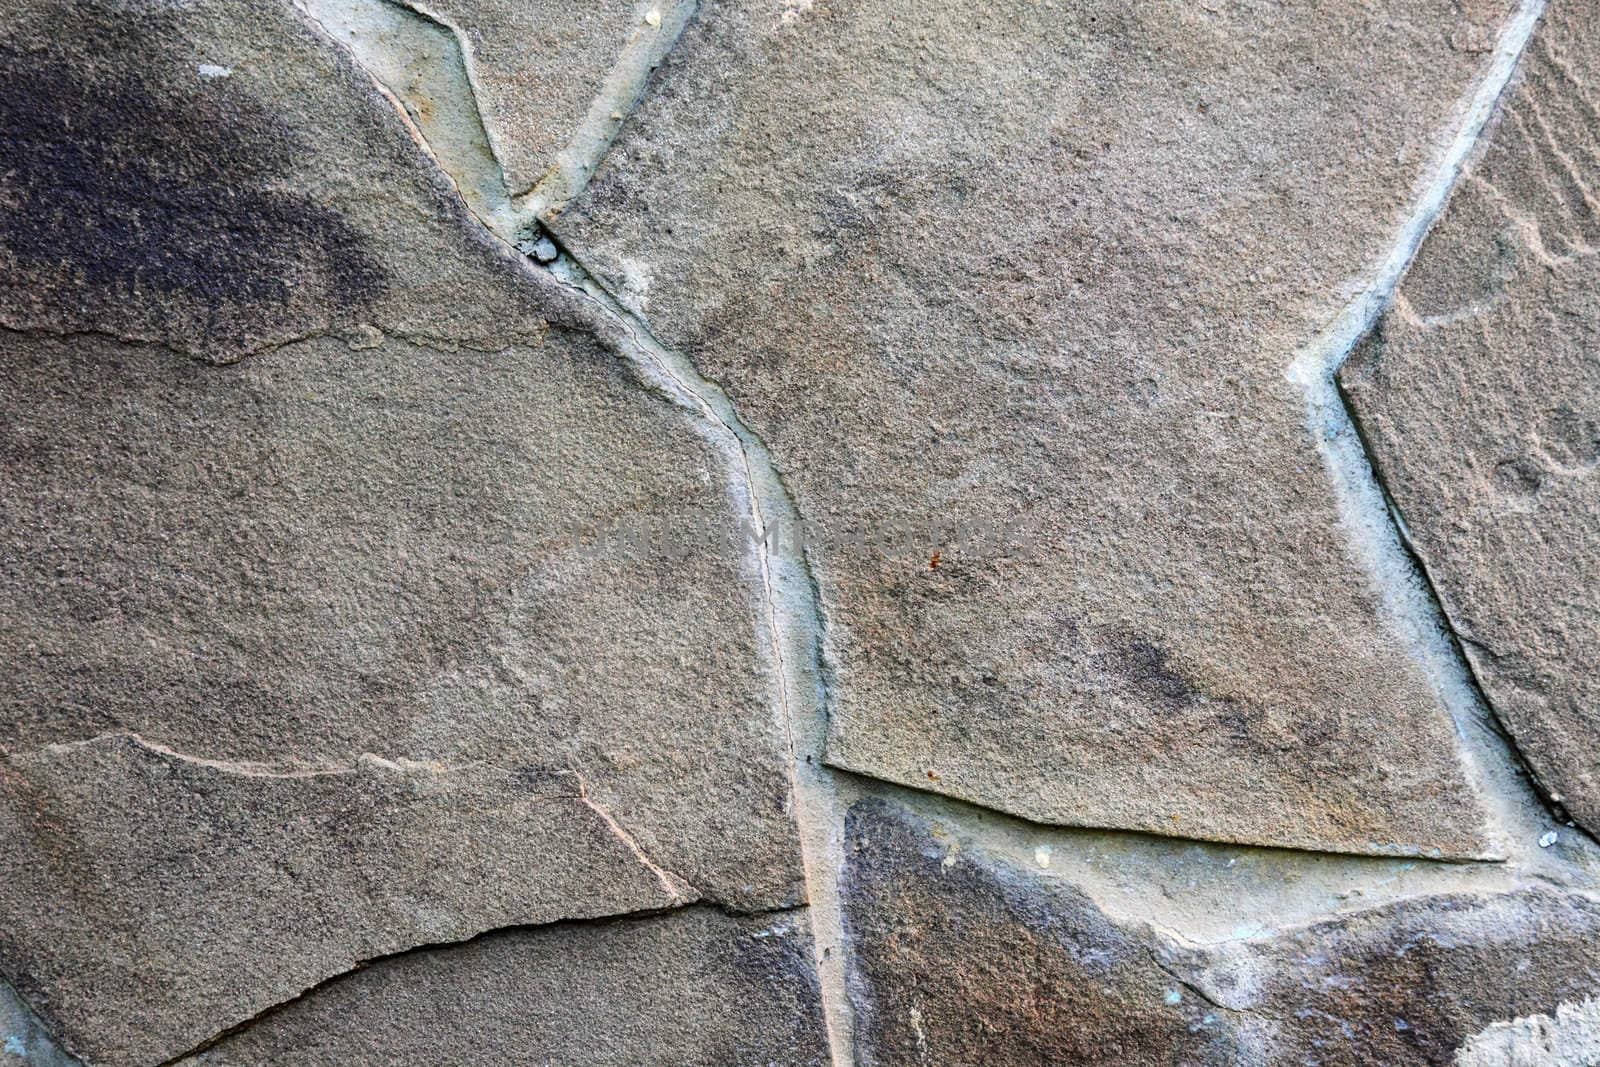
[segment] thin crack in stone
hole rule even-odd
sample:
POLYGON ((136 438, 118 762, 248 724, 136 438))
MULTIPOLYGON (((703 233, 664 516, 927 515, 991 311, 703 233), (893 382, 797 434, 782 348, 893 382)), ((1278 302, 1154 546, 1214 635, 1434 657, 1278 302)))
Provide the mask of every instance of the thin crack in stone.
POLYGON ((46 338, 67 342, 80 339, 106 340, 135 347, 155 349, 208 366, 217 367, 231 367, 253 357, 265 355, 299 344, 336 335, 326 330, 312 331, 244 350, 221 359, 201 354, 158 339, 125 334, 110 330, 88 328, 82 329, 60 329, 36 325, 22 327, 0 324, 0 333, 12 336, 46 338))
POLYGON ((618 822, 610 812, 590 797, 585 779, 574 767, 572 772, 579 786, 578 801, 597 816, 614 836, 633 854, 637 861, 652 872, 668 895, 676 903, 689 903, 699 899, 699 893, 683 879, 658 865, 651 859, 631 833, 618 822))
MULTIPOLYGON (((396 951, 359 960, 346 969, 312 984, 294 995, 267 1007, 160 1063, 157 1067, 173 1067, 209 1050, 228 1038, 237 1035, 336 984, 372 966, 394 960, 426 954, 451 951, 492 939, 528 932, 590 927, 641 921, 677 914, 696 908, 704 908, 724 914, 733 914, 713 902, 699 901, 687 905, 638 910, 613 914, 561 919, 543 923, 510 924, 486 930, 460 940, 419 944, 396 951)), ((762 914, 775 914, 801 910, 799 906, 791 908, 776 908, 762 914)))

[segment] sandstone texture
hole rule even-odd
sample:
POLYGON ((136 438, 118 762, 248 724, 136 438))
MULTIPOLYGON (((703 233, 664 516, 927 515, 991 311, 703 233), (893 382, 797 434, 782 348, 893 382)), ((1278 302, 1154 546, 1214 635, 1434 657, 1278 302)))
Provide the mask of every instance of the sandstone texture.
POLYGON ((1394 303, 1340 377, 1395 503, 1480 682, 1546 789, 1592 830, 1600 828, 1600 679, 1594 668, 1600 635, 1594 595, 1600 574, 1600 257, 1600 124, 1600 45, 1592 3, 1552 4, 1496 126, 1414 263, 1394 303))
POLYGON ((648 391, 571 296, 474 223, 368 78, 295 9, 271 2, 186 5, 28 5, 6 28, 1 109, 8 147, 0 241, 4 568, 0 644, 7 665, 0 779, 0 969, 77 1051, 97 1060, 156 1063, 370 956, 504 926, 631 911, 703 897, 741 908, 787 907, 804 899, 783 748, 722 460, 691 415, 648 391))
POLYGON ((952 4, 925 0, 15 0, 0 47, 0 1067, 236 1067, 489 1064, 750 1067, 1582 1065, 1600 1050, 1600 631, 1600 4, 1595 0, 1158 0, 952 4))
POLYGON ((1349 551, 1298 393, 1283 370, 1385 248, 1456 104, 1488 62, 1469 41, 1492 39, 1505 7, 1454 3, 937 5, 864 0, 812 5, 786 20, 758 2, 709 5, 686 33, 593 181, 554 226, 583 261, 730 395, 793 488, 826 613, 835 696, 828 759, 838 766, 1052 822, 1339 850, 1480 853, 1483 831, 1435 694, 1379 611, 1369 578, 1349 551))

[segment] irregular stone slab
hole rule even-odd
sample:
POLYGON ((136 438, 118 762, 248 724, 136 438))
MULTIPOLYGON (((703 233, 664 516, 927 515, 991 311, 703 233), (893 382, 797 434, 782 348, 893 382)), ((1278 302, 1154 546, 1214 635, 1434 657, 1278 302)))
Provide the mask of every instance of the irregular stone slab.
POLYGON ((846 829, 846 865, 841 893, 850 948, 858 1055, 866 1067, 906 1064, 962 1065, 1218 1063, 1244 1062, 1225 1015, 1189 996, 1160 963, 1151 931, 1111 920, 1080 889, 1056 880, 1042 880, 936 838, 931 827, 897 805, 868 800, 851 808, 846 829))
POLYGON ((732 397, 746 423, 765 438, 796 496, 827 619, 834 765, 1048 821, 1341 851, 1480 854, 1482 817, 1459 768, 1452 731, 1428 680, 1381 616, 1373 580, 1351 548, 1287 366, 1398 232, 1420 174, 1454 132, 1456 105, 1475 84, 1508 6, 1458 3, 945 5, 889 0, 790 5, 787 18, 753 0, 708 6, 685 33, 589 187, 555 225, 568 247, 732 397))
MULTIPOLYGON (((556 917, 532 887, 561 885, 567 916, 663 904, 653 864, 704 896, 738 907, 790 906, 804 896, 782 738, 755 620, 757 588, 719 451, 697 419, 645 390, 572 296, 472 222, 371 81, 292 8, 263 0, 207 0, 201 3, 28 4, 7 22, 0 51, 0 121, 9 149, 0 184, 0 660, 0 754, 18 765, 9 815, 33 830, 8 842, 0 879, 1 971, 90 1059, 142 1063, 184 1051, 194 1039, 406 938, 556 917), (48 749, 128 733, 193 765, 260 764, 287 775, 380 762, 477 769, 497 785, 412 809, 406 840, 439 840, 438 882, 419 899, 363 900, 371 872, 393 855, 394 840, 349 837, 348 867, 327 867, 321 886, 372 921, 333 924, 313 946, 284 928, 275 885, 225 877, 277 878, 304 845, 287 812, 354 817, 380 794, 297 788, 266 793, 263 830, 239 865, 183 876, 179 856, 210 854, 217 828, 199 817, 217 798, 156 805, 164 761, 103 765, 48 749), (120 801, 147 819, 135 840, 169 859, 144 875, 156 885, 208 886, 183 910, 152 910, 138 877, 62 894, 106 842, 97 812, 120 801), (203 930, 230 913, 256 956, 204 1005, 187 994, 216 971, 203 930), (589 815, 542 830, 518 813, 523 789, 571 795, 571 773, 612 832, 602 836, 589 815), (122 929, 135 913, 155 953, 138 981, 107 991, 88 977, 137 951, 88 931, 122 929), (519 873, 521 911, 474 883, 475 872, 496 864, 519 873), (123 1022, 129 1045, 95 1023, 132 995, 145 998, 123 1022), (397 910, 417 915, 379 947, 371 936, 397 910), (26 921, 48 898, 65 913, 48 923, 26 921), (463 826, 479 826, 466 853, 450 851, 463 826)), ((179 776, 172 790, 202 790, 201 779, 179 776)))
POLYGON ((1444 1064, 1477 1033, 1497 1021, 1552 1011, 1600 991, 1600 904, 1584 896, 1542 890, 1431 895, 1344 914, 1303 928, 1206 948, 1185 945, 1141 922, 1115 916, 1080 887, 1039 870, 1023 870, 897 805, 871 799, 852 808, 847 834, 846 923, 852 943, 858 1043, 865 1064, 1422 1064, 1444 1064))
POLYGON ((213 1037, 217 1020, 244 1020, 359 962, 421 944, 458 942, 493 927, 676 906, 694 898, 687 885, 651 864, 570 773, 542 768, 445 767, 364 757, 352 767, 297 771, 185 758, 123 734, 42 749, 0 764, 0 910, 0 956, 71 1046, 128 1062, 161 1060, 213 1037))
POLYGON ((0 981, 0 1067, 80 1067, 79 1062, 61 1052, 54 1040, 20 998, 4 983, 0 981))
POLYGON ((184 1063, 228 1067, 290 1063, 336 1067, 359 1062, 421 1067, 486 1063, 588 1065, 603 1067, 655 1064, 713 1067, 735 1064, 823 1065, 829 1062, 803 912, 737 918, 701 906, 661 917, 490 934, 465 946, 405 954, 338 979, 184 1063))
POLYGON ((1275 1063, 1340 1065, 1391 1064, 1449 1064, 1474 1035, 1494 1022, 1556 1011, 1560 1004, 1592 998, 1600 988, 1600 905, 1590 898, 1535 889, 1500 895, 1455 894, 1419 898, 1340 917, 1227 953, 1191 976, 1214 1000, 1242 1013, 1242 1026, 1275 1063))
POLYGON ((1593 191, 1600 188, 1600 130, 1594 114, 1600 63, 1592 3, 1552 3, 1481 157, 1472 164, 1400 288, 1395 305, 1344 368, 1340 378, 1376 463, 1490 701, 1545 786, 1590 830, 1600 830, 1600 679, 1594 668, 1600 606, 1600 475, 1600 221, 1593 191))

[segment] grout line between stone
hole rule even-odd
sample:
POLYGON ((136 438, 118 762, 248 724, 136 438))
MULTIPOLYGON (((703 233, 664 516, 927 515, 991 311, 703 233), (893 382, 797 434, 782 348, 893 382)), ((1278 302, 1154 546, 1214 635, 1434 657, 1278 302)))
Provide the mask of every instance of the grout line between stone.
POLYGON ((1517 70, 1545 7, 1545 0, 1524 0, 1500 33, 1487 71, 1464 104, 1456 133, 1420 184, 1413 207, 1374 272, 1328 326, 1294 356, 1285 376, 1303 392, 1307 425, 1324 462, 1352 550, 1368 572, 1380 597, 1385 624, 1404 641, 1452 718, 1460 743, 1458 753, 1469 781, 1490 810, 1491 828, 1508 858, 1528 859, 1535 854, 1531 840, 1548 820, 1532 785, 1518 774, 1522 763, 1478 689, 1418 558, 1411 553, 1361 437, 1337 386, 1336 373, 1394 300, 1396 291, 1427 235, 1445 207, 1517 70))

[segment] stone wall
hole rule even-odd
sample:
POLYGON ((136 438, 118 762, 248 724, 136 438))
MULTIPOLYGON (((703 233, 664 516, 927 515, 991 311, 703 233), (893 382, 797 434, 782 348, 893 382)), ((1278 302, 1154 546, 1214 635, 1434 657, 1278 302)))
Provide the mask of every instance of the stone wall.
POLYGON ((0 991, 0 1064, 1329 1065, 1600 1064, 1600 4, 1577 0, 17 0, 0 34, 0 991))

